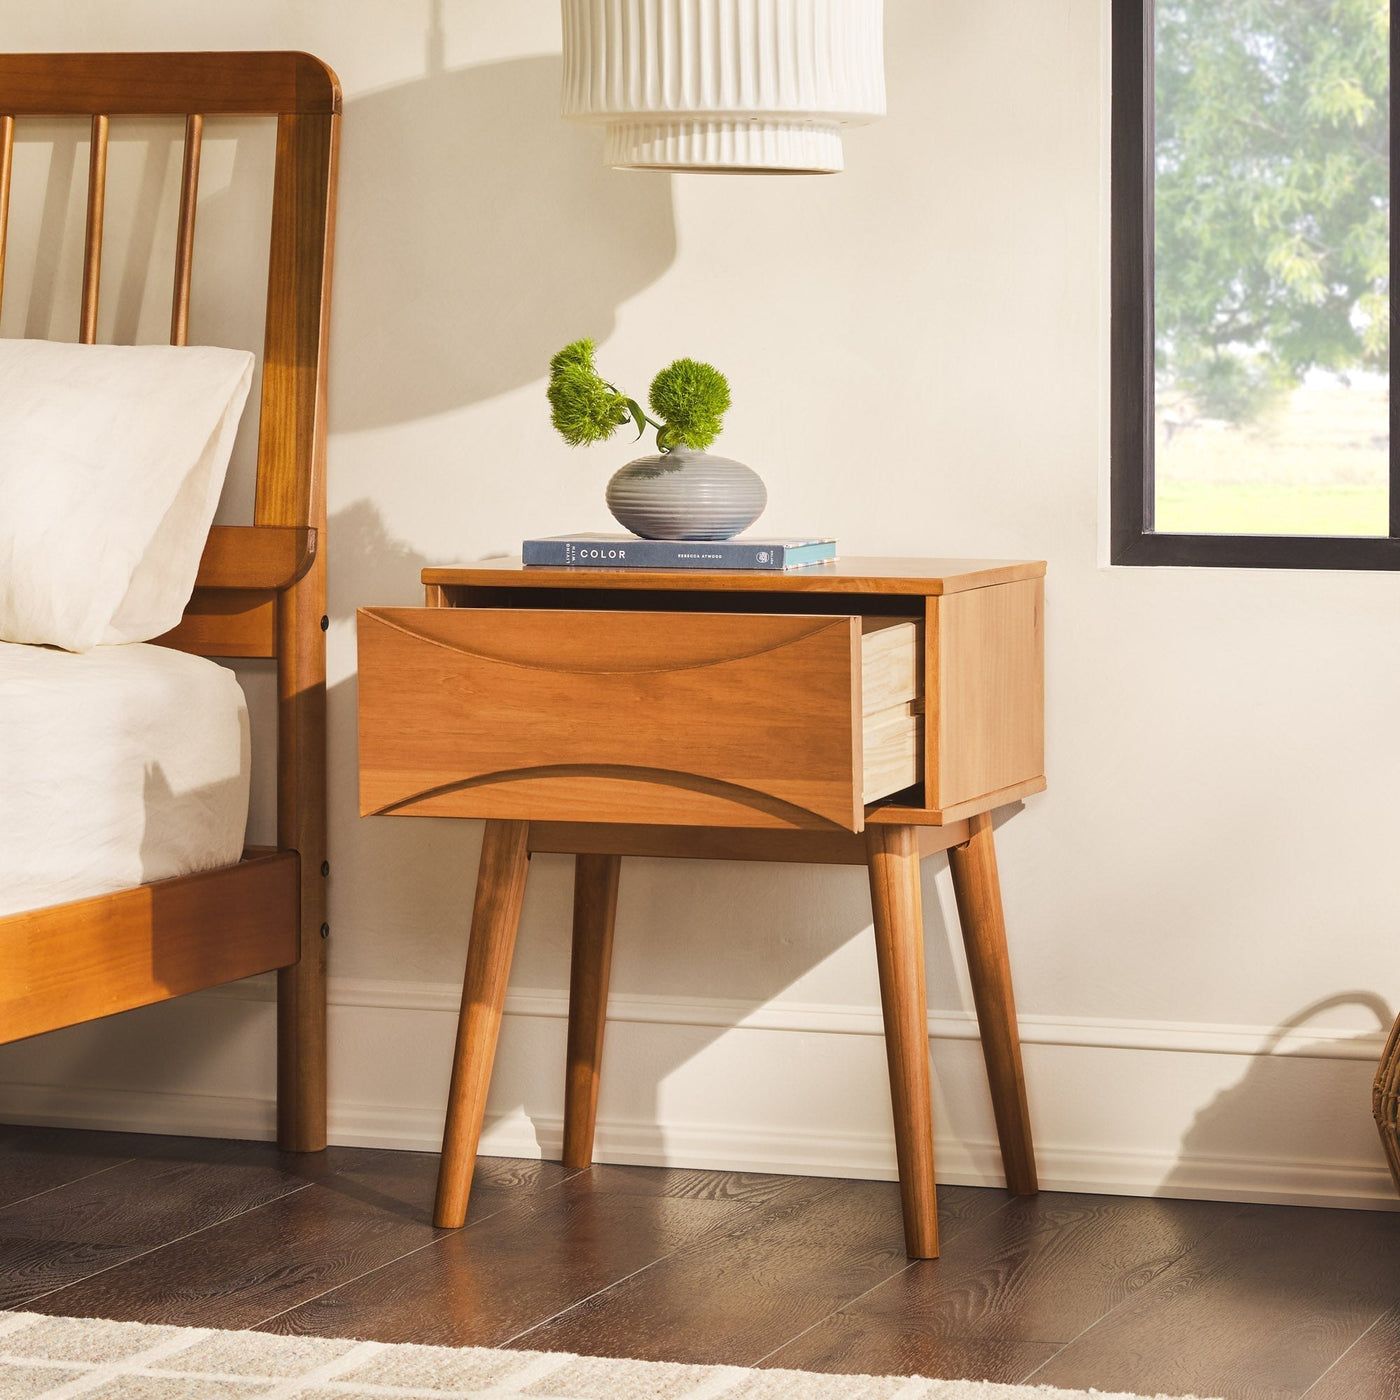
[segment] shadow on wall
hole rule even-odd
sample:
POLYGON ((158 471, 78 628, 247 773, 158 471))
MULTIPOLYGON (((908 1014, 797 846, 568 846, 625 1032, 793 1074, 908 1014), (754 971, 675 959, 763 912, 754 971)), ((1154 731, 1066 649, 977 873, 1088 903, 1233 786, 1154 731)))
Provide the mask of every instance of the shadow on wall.
POLYGON ((435 562, 388 532, 376 506, 370 500, 362 498, 334 513, 328 520, 327 598, 329 615, 337 621, 353 621, 360 606, 415 606, 423 604, 422 570, 435 562))
POLYGON ((617 306, 657 279, 674 260, 675 236, 668 176, 610 170, 601 163, 601 133, 560 119, 561 58, 553 54, 443 72, 430 34, 428 74, 421 79, 345 101, 331 365, 333 429, 353 430, 415 420, 487 399, 537 380, 553 351, 582 332, 601 339, 612 332, 617 306))
POLYGON ((1356 1005, 1375 1017, 1379 1030, 1388 1033, 1396 1014, 1381 996, 1368 990, 1341 992, 1311 1003, 1278 1027, 1260 1053, 1249 1060, 1246 1074, 1200 1110, 1183 1138, 1177 1164, 1161 1184, 1160 1195, 1192 1197, 1219 1186, 1220 1167, 1229 1172, 1231 1162, 1247 1163, 1261 1191, 1268 1191, 1268 1172, 1260 1166, 1275 1162, 1279 1173, 1278 1190, 1297 1196, 1299 1170, 1320 1162, 1335 1177, 1339 1148, 1357 1142, 1356 1181, 1337 1180, 1325 1190, 1330 1195, 1363 1194, 1371 1188, 1372 1148, 1377 1179, 1389 1177, 1371 1113, 1371 1083, 1377 1067, 1368 1043, 1365 1055, 1353 1058, 1335 1036, 1310 1042, 1299 1035, 1309 1024, 1328 1011, 1356 1005), (1279 1105, 1289 1104, 1289 1112, 1280 1114, 1279 1105))

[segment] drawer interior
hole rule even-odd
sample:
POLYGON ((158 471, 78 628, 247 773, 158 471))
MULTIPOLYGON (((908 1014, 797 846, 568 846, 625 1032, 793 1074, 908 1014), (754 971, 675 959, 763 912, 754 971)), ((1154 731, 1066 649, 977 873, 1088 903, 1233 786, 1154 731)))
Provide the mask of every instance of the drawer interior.
POLYGON ((583 587, 444 585, 441 590, 445 605, 458 608, 603 610, 652 612, 809 615, 878 614, 882 617, 924 618, 927 599, 919 595, 751 590, 733 591, 595 588, 583 587))
POLYGON ((862 800, 868 804, 920 783, 923 771, 923 623, 914 619, 866 616, 861 619, 863 764, 862 771, 862 800))

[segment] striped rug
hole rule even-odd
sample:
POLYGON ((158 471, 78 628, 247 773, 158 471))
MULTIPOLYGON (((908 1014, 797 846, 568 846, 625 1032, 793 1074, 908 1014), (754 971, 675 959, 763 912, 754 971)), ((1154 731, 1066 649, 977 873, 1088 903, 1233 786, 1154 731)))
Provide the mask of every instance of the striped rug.
POLYGON ((586 1400, 1088 1400, 1138 1400, 1132 1397, 961 1380, 835 1375, 614 1359, 512 1350, 448 1348, 178 1327, 0 1312, 0 1400, 250 1400, 586 1400))

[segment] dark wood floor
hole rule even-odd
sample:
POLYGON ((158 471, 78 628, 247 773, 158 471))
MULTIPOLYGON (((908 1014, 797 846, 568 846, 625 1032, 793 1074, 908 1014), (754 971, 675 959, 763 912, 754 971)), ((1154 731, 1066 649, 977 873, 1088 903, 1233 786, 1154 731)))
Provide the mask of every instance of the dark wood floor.
POLYGON ((553 1163, 482 1159, 467 1229, 449 1234, 429 1225, 436 1157, 344 1147, 303 1159, 257 1144, 0 1127, 0 1306, 59 1314, 453 1345, 486 1345, 840 1372, 907 1373, 1244 1400, 1393 1400, 1400 1396, 1400 1214, 1059 1194, 1012 1200, 1000 1191, 954 1187, 939 1190, 945 1252, 939 1261, 911 1264, 902 1253, 897 1188, 887 1183, 603 1166, 578 1174, 553 1163))

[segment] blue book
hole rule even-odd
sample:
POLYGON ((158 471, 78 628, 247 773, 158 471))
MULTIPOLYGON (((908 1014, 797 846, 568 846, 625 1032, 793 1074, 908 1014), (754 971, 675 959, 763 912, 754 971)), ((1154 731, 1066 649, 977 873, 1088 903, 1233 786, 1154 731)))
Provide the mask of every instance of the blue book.
POLYGON ((648 540, 626 534, 584 533, 527 540, 522 545, 523 564, 534 565, 608 568, 783 571, 818 563, 836 557, 836 545, 833 539, 751 538, 717 541, 648 540))

